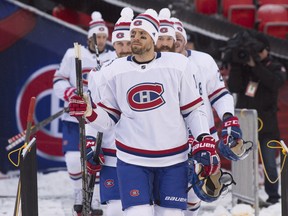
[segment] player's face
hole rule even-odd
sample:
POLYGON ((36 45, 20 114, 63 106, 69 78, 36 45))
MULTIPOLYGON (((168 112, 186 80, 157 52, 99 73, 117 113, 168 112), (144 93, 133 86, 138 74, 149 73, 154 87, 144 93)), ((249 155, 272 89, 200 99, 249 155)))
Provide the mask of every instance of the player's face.
POLYGON ((155 50, 158 52, 175 52, 175 47, 174 40, 172 36, 159 36, 156 44, 155 50))
POLYGON ((183 36, 180 34, 182 33, 176 32, 176 37, 175 48, 177 53, 180 53, 185 50, 185 40, 183 36))
MULTIPOLYGON (((96 35, 97 44, 98 50, 100 53, 104 51, 106 45, 107 39, 107 35, 103 33, 100 33, 96 35)), ((88 39, 88 43, 89 49, 95 51, 95 46, 93 41, 93 37, 91 37, 88 39)))
POLYGON ((124 57, 132 54, 131 47, 131 41, 117 41, 115 42, 114 42, 113 46, 115 50, 118 57, 121 58, 119 57, 124 57))
POLYGON ((149 34, 145 31, 141 29, 137 28, 133 29, 132 29, 130 33, 131 35, 131 45, 132 53, 138 55, 142 55, 152 50, 154 52, 153 46, 154 48, 153 40, 149 34))

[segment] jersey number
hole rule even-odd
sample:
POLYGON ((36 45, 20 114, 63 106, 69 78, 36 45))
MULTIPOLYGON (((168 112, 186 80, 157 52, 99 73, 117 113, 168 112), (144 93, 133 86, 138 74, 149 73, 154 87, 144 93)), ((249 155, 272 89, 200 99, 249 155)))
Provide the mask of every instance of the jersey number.
POLYGON ((198 87, 199 93, 202 97, 203 93, 202 88, 202 83, 200 82, 197 84, 196 78, 194 74, 193 77, 194 79, 196 90, 198 87))

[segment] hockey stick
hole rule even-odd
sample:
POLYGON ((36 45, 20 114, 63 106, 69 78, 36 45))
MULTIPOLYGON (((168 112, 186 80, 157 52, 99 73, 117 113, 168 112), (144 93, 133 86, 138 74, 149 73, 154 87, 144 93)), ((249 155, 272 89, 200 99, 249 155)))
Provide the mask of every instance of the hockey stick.
MULTIPOLYGON (((102 132, 98 132, 97 134, 96 143, 96 147, 93 153, 93 159, 95 162, 100 164, 99 157, 100 152, 101 148, 103 134, 102 132)), ((95 188, 96 173, 95 174, 91 174, 89 180, 89 187, 88 185, 89 193, 89 201, 91 207, 92 198, 93 196, 94 186, 95 188)), ((101 66, 100 63, 98 46, 97 45, 96 35, 94 32, 93 36, 93 40, 95 48, 96 57, 96 61, 97 65, 95 69, 100 70, 101 66)), ((101 209, 97 209, 97 215, 103 215, 103 211, 101 209)))
MULTIPOLYGON (((93 160, 98 163, 100 164, 99 157, 101 146, 103 134, 104 133, 98 132, 97 135, 96 147, 93 153, 93 160)), ((93 174, 90 175, 88 188, 89 194, 89 201, 91 207, 92 200, 95 184, 96 176, 96 172, 95 174, 91 175, 93 174)), ((94 208, 93 213, 100 216, 101 215, 103 215, 103 213, 102 209, 95 209, 94 208)))
MULTIPOLYGON (((33 135, 37 132, 42 128, 60 116, 65 112, 68 112, 69 108, 67 107, 54 114, 43 120, 37 124, 33 125, 31 129, 31 135, 33 135)), ((7 140, 10 145, 6 146, 6 149, 7 151, 10 150, 16 146, 20 143, 25 140, 26 132, 28 130, 25 130, 20 133, 14 136, 7 140)))
MULTIPOLYGON (((34 112, 36 98, 34 97, 33 96, 30 100, 28 112, 27 121, 27 129, 25 139, 24 148, 26 147, 29 142, 30 137, 31 133, 31 128, 33 120, 33 116, 34 112)), ((21 180, 19 176, 17 191, 16 199, 15 203, 14 212, 14 216, 17 216, 19 211, 20 202, 21 198, 21 180)))
POLYGON ((94 32, 93 36, 93 40, 95 48, 96 60, 97 65, 96 66, 97 69, 100 69, 101 66, 99 56, 99 52, 97 42, 96 35, 94 32))
MULTIPOLYGON (((82 212, 83 216, 88 216, 90 212, 90 207, 88 189, 88 179, 86 165, 86 151, 85 153, 86 147, 85 126, 85 121, 84 117, 79 117, 81 118, 78 118, 79 123, 79 127, 80 147, 80 152, 81 156, 80 158, 81 162, 82 174, 82 185, 83 203, 83 207, 82 212)), ((77 91, 79 96, 83 97, 83 91, 82 72, 82 68, 81 55, 80 50, 81 52, 81 47, 78 43, 74 43, 75 55, 75 63, 76 73, 77 91)))
MULTIPOLYGON (((94 155, 93 156, 93 160, 95 161, 99 161, 99 157, 98 159, 100 153, 102 141, 103 134, 102 132, 98 132, 97 135, 97 145, 95 149, 94 155)), ((97 65, 96 67, 100 70, 101 66, 100 64, 99 53, 97 42, 96 35, 94 32, 93 36, 93 40, 95 48, 96 57, 96 61, 97 65)))

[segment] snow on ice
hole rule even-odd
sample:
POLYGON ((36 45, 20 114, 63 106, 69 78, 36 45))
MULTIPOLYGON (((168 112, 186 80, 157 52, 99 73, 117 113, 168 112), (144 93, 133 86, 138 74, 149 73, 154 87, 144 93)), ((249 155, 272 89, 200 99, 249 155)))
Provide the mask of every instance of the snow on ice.
MULTIPOLYGON (((73 194, 73 190, 71 187, 72 184, 66 171, 59 171, 47 174, 38 173, 38 208, 39 216, 72 216, 73 194)), ((254 209, 248 205, 243 204, 239 204, 233 207, 232 206, 232 201, 231 190, 225 196, 212 203, 202 203, 201 209, 198 216, 254 216, 254 209)), ((0 216, 9 216, 13 215, 15 202, 16 190, 17 190, 18 178, 17 174, 9 173, 6 175, 0 174, 0 216)), ((278 203, 267 208, 261 208, 259 216, 281 216, 281 204, 278 203)), ((262 186, 259 192, 259 196, 265 201, 267 197, 262 186)), ((105 206, 103 206, 104 214, 105 216, 105 206)))

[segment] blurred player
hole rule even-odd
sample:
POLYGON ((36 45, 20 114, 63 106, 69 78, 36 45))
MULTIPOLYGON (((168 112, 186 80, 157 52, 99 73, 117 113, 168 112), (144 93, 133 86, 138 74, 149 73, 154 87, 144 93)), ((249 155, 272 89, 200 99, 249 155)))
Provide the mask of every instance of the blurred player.
MULTIPOLYGON (((82 180, 79 145, 79 130, 78 121, 67 113, 64 113, 62 117, 62 121, 63 129, 62 127, 63 139, 62 144, 68 173, 73 183, 74 189, 74 198, 75 200, 73 209, 79 214, 82 210, 82 180)), ((87 90, 87 76, 91 69, 96 68, 96 63, 95 46, 93 42, 93 34, 96 34, 97 41, 100 54, 99 59, 100 57, 101 64, 116 57, 114 51, 109 51, 105 49, 106 42, 108 37, 108 29, 105 24, 100 13, 96 11, 92 13, 92 20, 90 23, 90 28, 88 32, 88 37, 87 41, 88 47, 81 46, 81 57, 82 63, 83 83, 84 91, 87 90)), ((68 106, 69 98, 76 94, 76 80, 75 57, 75 52, 74 48, 70 48, 66 52, 61 62, 59 69, 55 72, 53 80, 53 89, 56 96, 65 102, 64 107, 68 106)), ((99 204, 95 203, 93 207, 98 208, 99 204)))
MULTIPOLYGON (((102 144, 102 152, 100 157, 104 157, 104 163, 102 167, 94 161, 93 162, 92 154, 96 145, 96 135, 98 131, 90 125, 88 123, 86 126, 86 140, 90 143, 87 146, 87 161, 88 171, 93 174, 101 169, 100 174, 100 200, 102 204, 107 204, 106 212, 106 216, 118 216, 123 215, 121 203, 118 183, 118 179, 116 171, 116 151, 114 129, 106 130, 103 135, 102 144)), ((132 54, 131 49, 130 30, 130 24, 132 20, 134 15, 132 9, 128 8, 124 8, 121 13, 121 16, 115 25, 114 30, 112 33, 112 43, 116 53, 119 58, 127 56, 132 54)), ((88 89, 90 90, 92 98, 95 103, 99 103, 101 96, 98 88, 106 84, 101 82, 102 72, 94 70, 90 72, 89 76, 88 89)), ((110 65, 110 62, 106 63, 110 65)))
MULTIPOLYGON (((219 140, 215 124, 212 107, 215 109, 219 117, 223 122, 221 138, 222 144, 225 149, 229 149, 229 154, 226 152, 220 151, 224 157, 228 157, 231 154, 235 160, 242 159, 247 152, 243 150, 240 156, 230 152, 229 142, 233 139, 238 145, 238 141, 242 139, 242 134, 238 120, 238 119, 234 114, 234 104, 233 97, 226 88, 218 67, 213 58, 208 54, 193 50, 186 50, 185 46, 187 42, 187 37, 186 32, 181 21, 175 18, 172 18, 176 35, 176 42, 175 44, 176 52, 182 54, 197 65, 198 72, 192 81, 197 83, 195 83, 200 94, 204 101, 209 122, 210 132, 217 142, 219 140)), ((193 190, 189 190, 187 210, 185 214, 187 216, 197 216, 201 202, 201 200, 196 195, 193 190)), ((206 200, 203 201, 209 201, 210 197, 208 195, 206 200)))

